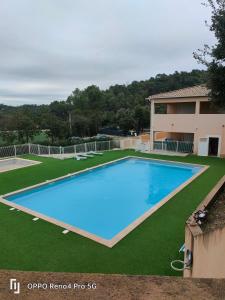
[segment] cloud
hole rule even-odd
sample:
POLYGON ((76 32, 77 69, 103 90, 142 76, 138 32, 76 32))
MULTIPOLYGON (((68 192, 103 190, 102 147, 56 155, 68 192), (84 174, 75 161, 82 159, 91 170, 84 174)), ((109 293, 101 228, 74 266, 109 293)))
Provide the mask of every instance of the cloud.
POLYGON ((75 0, 41 0, 37 1, 21 0, 2 0, 0 6, 0 103, 16 105, 26 103, 48 103, 55 99, 65 99, 76 87, 83 88, 91 84, 98 84, 102 89, 116 83, 122 84, 137 80, 143 80, 160 73, 170 73, 175 71, 188 70, 199 67, 192 56, 192 52, 206 43, 213 44, 214 38, 204 24, 204 20, 210 18, 210 10, 201 5, 201 0, 165 0, 157 1, 141 0, 137 1, 133 0, 75 0))

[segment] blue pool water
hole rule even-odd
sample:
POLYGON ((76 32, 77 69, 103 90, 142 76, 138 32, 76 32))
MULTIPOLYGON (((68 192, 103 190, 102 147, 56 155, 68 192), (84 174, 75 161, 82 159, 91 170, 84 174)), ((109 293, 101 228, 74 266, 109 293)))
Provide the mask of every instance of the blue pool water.
POLYGON ((200 171, 201 167, 196 166, 133 158, 128 158, 123 160, 101 167, 52 183, 7 197, 8 200, 40 213, 46 215, 94 234, 105 239, 109 240, 152 207, 159 202, 176 188, 200 171))

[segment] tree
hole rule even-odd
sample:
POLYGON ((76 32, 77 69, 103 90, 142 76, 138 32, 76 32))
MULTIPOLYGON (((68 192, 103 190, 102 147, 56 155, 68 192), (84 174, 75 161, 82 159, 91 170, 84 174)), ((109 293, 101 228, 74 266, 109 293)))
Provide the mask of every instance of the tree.
POLYGON ((207 85, 211 91, 209 96, 214 104, 218 107, 225 109, 225 0, 207 0, 207 2, 203 4, 211 7, 212 11, 211 24, 209 27, 210 31, 214 32, 217 42, 214 46, 210 47, 206 44, 203 50, 199 50, 194 53, 194 57, 201 63, 207 66, 208 72, 208 80, 207 85))
POLYGON ((59 118, 64 121, 68 124, 68 129, 71 137, 72 135, 72 113, 73 107, 71 101, 67 100, 68 101, 56 101, 52 102, 49 106, 50 110, 51 113, 55 115, 59 118))
POLYGON ((132 110, 128 109, 121 108, 117 113, 117 123, 119 127, 123 130, 127 131, 135 128, 135 124, 134 113, 132 110))
POLYGON ((47 131, 52 143, 56 144, 70 143, 70 136, 79 136, 83 137, 96 135, 102 127, 111 127, 115 128, 119 127, 126 131, 134 129, 139 132, 149 127, 149 106, 146 97, 158 93, 191 86, 197 84, 201 84, 206 82, 206 71, 198 70, 193 70, 190 72, 176 72, 169 75, 163 74, 159 74, 146 80, 138 81, 134 81, 127 85, 114 85, 105 90, 101 90, 99 87, 92 85, 83 90, 75 89, 66 101, 54 101, 48 105, 25 105, 13 107, 0 104, 0 132, 7 132, 6 136, 7 142, 12 141, 14 132, 19 131, 20 142, 30 140, 39 130, 45 130, 47 131))
POLYGON ((149 107, 145 107, 140 105, 137 105, 135 108, 134 112, 135 126, 136 132, 139 134, 144 128, 149 126, 150 121, 149 116, 150 118, 149 107))
POLYGON ((88 117, 83 115, 78 112, 74 112, 72 125, 72 129, 75 136, 83 137, 92 135, 90 133, 90 128, 91 126, 90 121, 88 117))
POLYGON ((10 145, 14 143, 14 142, 17 138, 17 135, 15 131, 4 131, 0 132, 0 137, 1 135, 2 139, 5 143, 10 145))
POLYGON ((67 124, 66 122, 62 120, 54 114, 52 113, 46 113, 43 117, 43 122, 48 125, 47 126, 46 128, 47 130, 47 134, 50 138, 51 139, 51 143, 54 144, 55 142, 61 140, 59 139, 65 140, 69 137, 69 133, 67 124))
POLYGON ((15 124, 18 134, 18 140, 21 142, 25 141, 27 144, 31 138, 32 139, 34 135, 38 132, 37 128, 32 118, 31 118, 27 115, 20 112, 15 115, 15 124))

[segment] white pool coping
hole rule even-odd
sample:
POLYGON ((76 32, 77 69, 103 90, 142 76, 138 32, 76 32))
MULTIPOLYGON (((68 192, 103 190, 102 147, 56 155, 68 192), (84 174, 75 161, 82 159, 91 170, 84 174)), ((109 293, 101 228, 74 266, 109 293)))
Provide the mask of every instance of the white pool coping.
POLYGON ((68 230, 90 239, 103 245, 111 248, 115 245, 129 233, 132 231, 144 221, 157 210, 167 202, 180 191, 184 188, 209 168, 208 165, 195 164, 191 163, 186 163, 174 161, 159 159, 150 158, 138 156, 128 156, 118 159, 76 172, 67 174, 67 175, 59 177, 31 186, 0 196, 0 203, 13 207, 31 215, 35 217, 39 218, 68 230), (72 225, 67 224, 63 222, 53 218, 37 212, 20 205, 4 199, 6 197, 21 193, 25 191, 33 189, 54 182, 79 174, 104 166, 123 160, 127 159, 129 158, 144 159, 148 160, 159 161, 165 163, 179 164, 183 165, 201 167, 202 169, 197 173, 183 183, 165 197, 161 199, 159 203, 152 207, 142 215, 113 237, 112 239, 108 240, 100 237, 96 235, 72 225))
POLYGON ((23 165, 15 164, 15 166, 12 165, 12 166, 0 169, 0 173, 2 173, 18 169, 30 167, 35 165, 38 164, 42 163, 43 162, 39 161, 27 159, 15 157, 10 157, 12 158, 0 159, 0 164, 1 166, 1 162, 10 161, 15 160, 19 162, 20 161, 30 162, 29 163, 28 165, 23 165))

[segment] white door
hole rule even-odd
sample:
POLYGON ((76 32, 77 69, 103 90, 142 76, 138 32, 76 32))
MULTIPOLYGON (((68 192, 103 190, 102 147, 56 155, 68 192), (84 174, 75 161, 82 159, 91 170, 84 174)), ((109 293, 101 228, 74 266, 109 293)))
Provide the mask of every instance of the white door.
POLYGON ((208 156, 208 145, 209 141, 208 138, 201 138, 199 139, 198 150, 198 155, 201 156, 208 156))

